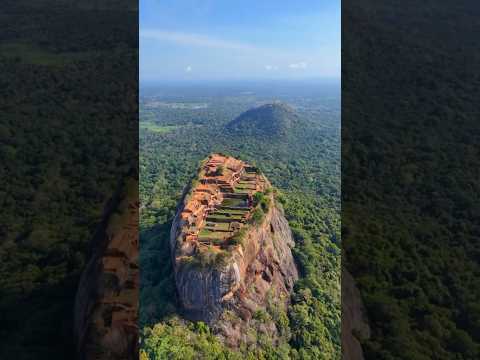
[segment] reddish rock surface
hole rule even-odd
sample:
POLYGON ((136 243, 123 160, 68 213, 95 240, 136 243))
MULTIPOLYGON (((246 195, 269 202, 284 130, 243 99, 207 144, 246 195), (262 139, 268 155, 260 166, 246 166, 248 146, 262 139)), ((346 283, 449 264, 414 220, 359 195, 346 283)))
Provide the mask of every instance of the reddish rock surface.
POLYGON ((365 315, 365 311, 360 293, 356 286, 353 278, 349 272, 345 269, 342 270, 342 360, 364 360, 363 352, 360 341, 362 339, 368 339, 370 336, 370 329, 365 315))
MULTIPOLYGON (((289 301, 294 282, 299 276, 290 250, 294 245, 292 234, 281 208, 276 202, 268 180, 255 169, 242 161, 224 157, 214 154, 203 163, 197 185, 190 190, 181 203, 173 222, 170 237, 177 290, 185 317, 194 320, 202 320, 209 324, 228 345, 235 346, 249 341, 246 329, 257 311, 265 310, 269 301, 274 301, 278 307, 285 307, 289 301), (269 206, 262 211, 263 216, 259 222, 251 221, 252 214, 260 205, 248 202, 249 212, 245 217, 238 221, 238 226, 222 239, 202 242, 201 233, 203 226, 209 226, 208 213, 217 211, 237 185, 237 181, 231 179, 239 174, 238 179, 244 179, 245 169, 249 175, 255 174, 255 183, 249 183, 250 190, 247 197, 251 202, 255 193, 262 192, 264 201, 269 206), (212 191, 216 197, 211 197, 211 203, 206 202, 203 209, 195 214, 206 220, 192 220, 187 223, 185 214, 192 215, 198 207, 192 205, 191 201, 197 201, 196 191, 207 184, 213 186, 212 191), (201 251, 208 251, 209 257, 221 254, 224 261, 200 265, 196 257, 206 256, 201 251), (213 160, 223 168, 222 182, 214 180, 208 174, 217 174, 216 169, 209 170, 213 160), (240 231, 244 232, 240 243, 230 243, 231 239, 240 231), (230 173, 225 174, 225 168, 231 168, 226 164, 237 164, 230 173), (194 231, 189 231, 191 224, 195 224, 194 231), (215 185, 219 191, 217 195, 215 185), (189 213, 186 209, 193 209, 189 213)), ((270 337, 275 338, 277 330, 272 322, 263 325, 262 331, 270 337)), ((220 219, 223 224, 230 224, 227 219, 220 219)))
POLYGON ((135 176, 126 179, 106 208, 103 219, 91 243, 90 258, 82 275, 76 298, 75 309, 75 334, 78 358, 83 360, 100 359, 138 359, 138 310, 139 288, 138 249, 138 182, 135 176))

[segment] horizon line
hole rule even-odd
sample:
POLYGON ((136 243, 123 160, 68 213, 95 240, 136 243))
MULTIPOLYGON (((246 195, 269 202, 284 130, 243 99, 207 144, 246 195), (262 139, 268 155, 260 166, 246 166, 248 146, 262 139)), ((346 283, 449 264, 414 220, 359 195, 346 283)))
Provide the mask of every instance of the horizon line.
POLYGON ((217 78, 210 79, 206 78, 202 79, 163 79, 159 78, 155 79, 149 78, 139 78, 140 85, 150 83, 157 83, 161 82, 166 83, 187 83, 218 82, 276 82, 280 81, 291 82, 297 82, 320 81, 336 81, 341 82, 341 76, 321 76, 317 77, 313 77, 291 78, 246 78, 242 79, 238 78, 217 78))

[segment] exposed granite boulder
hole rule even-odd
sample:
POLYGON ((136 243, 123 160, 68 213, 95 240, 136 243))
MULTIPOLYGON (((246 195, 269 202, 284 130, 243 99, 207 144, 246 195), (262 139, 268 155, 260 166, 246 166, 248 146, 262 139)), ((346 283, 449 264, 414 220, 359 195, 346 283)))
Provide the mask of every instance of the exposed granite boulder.
POLYGON ((181 299, 183 311, 185 316, 193 320, 201 320, 210 323, 217 318, 223 309, 222 305, 224 296, 240 285, 240 273, 236 263, 232 263, 221 269, 190 268, 186 269, 181 269, 176 272, 176 281, 179 298, 181 299))
POLYGON ((77 351, 78 359, 84 360, 99 359, 138 359, 138 310, 139 288, 138 253, 138 182, 136 176, 132 175, 123 182, 114 196, 107 206, 101 223, 90 245, 90 257, 81 278, 76 297, 74 320, 74 331, 77 344, 77 351))

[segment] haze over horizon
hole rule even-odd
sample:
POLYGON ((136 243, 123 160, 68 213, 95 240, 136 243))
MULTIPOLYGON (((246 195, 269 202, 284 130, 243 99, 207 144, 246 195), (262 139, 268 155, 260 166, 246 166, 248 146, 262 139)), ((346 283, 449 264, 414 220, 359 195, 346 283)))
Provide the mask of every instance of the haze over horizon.
POLYGON ((278 3, 272 0, 264 1, 260 3, 250 0, 237 4, 216 0, 203 1, 193 0, 172 1, 142 0, 140 4, 140 82, 168 81, 237 80, 299 80, 328 78, 339 79, 341 63, 340 45, 340 1, 321 1, 301 0, 294 3, 278 3))

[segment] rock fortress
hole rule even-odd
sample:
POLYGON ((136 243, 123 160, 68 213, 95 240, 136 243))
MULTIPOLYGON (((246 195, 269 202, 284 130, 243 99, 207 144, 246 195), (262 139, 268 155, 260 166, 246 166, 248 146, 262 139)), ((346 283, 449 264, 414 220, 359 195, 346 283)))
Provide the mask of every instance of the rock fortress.
POLYGON ((251 218, 254 210, 254 194, 261 194, 270 187, 264 176, 257 173, 257 169, 240 160, 230 157, 223 156, 218 154, 213 154, 202 165, 198 179, 191 190, 190 196, 185 199, 185 205, 180 215, 180 235, 179 260, 183 256, 189 256, 207 249, 220 251, 236 244, 231 240, 251 218))
MULTIPOLYGON (((185 318, 207 322, 231 347, 245 341, 245 327, 257 311, 265 309, 269 300, 274 299, 280 307, 288 304, 294 281, 299 277, 291 252, 294 243, 291 232, 280 205, 275 201, 275 192, 266 177, 255 167, 241 160, 221 154, 212 154, 201 163, 196 177, 185 191, 172 224, 170 239, 175 279, 180 302, 185 318)), ((277 331, 273 323, 265 329, 266 335, 275 337, 277 331)))

